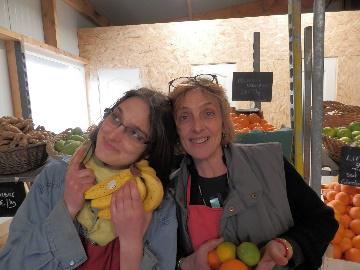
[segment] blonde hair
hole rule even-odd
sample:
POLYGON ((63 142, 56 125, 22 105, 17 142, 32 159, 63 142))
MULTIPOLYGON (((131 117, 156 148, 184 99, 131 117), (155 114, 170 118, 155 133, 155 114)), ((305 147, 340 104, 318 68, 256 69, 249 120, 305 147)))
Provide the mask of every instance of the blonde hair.
POLYGON ((169 97, 172 103, 175 115, 179 103, 189 91, 194 90, 201 90, 204 94, 208 94, 216 98, 220 107, 222 117, 223 125, 223 131, 221 143, 223 146, 227 145, 233 141, 234 137, 234 130, 230 115, 231 108, 227 97, 224 89, 221 85, 207 81, 206 85, 196 83, 195 81, 190 78, 187 82, 177 86, 169 93, 169 97))

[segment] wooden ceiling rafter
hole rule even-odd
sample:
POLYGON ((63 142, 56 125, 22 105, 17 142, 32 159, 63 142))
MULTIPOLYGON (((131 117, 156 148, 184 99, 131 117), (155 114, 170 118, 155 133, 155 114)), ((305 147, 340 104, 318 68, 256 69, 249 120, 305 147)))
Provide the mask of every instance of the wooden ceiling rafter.
POLYGON ((0 40, 9 41, 20 41, 24 43, 26 45, 30 45, 28 46, 36 48, 39 50, 44 50, 50 53, 57 55, 61 57, 84 65, 88 64, 88 60, 82 57, 77 56, 65 51, 52 46, 24 35, 14 32, 2 27, 0 27, 0 40))
POLYGON ((99 26, 105 27, 107 26, 111 26, 111 24, 109 20, 105 17, 98 13, 88 0, 64 0, 65 4, 66 3, 74 9, 88 18, 93 22, 99 26))
MULTIPOLYGON (((251 17, 264 16, 275 15, 288 14, 288 0, 254 0, 252 1, 224 8, 196 14, 192 14, 192 20, 202 20, 221 19, 236 18, 251 17)), ((312 4, 314 0, 302 0, 302 8, 306 10, 311 10, 312 4)), ((182 17, 174 19, 165 21, 163 22, 180 21, 184 21, 189 19, 186 17, 182 17)))
POLYGON ((44 40, 46 44, 53 46, 57 48, 58 46, 58 35, 57 26, 56 5, 56 0, 41 0, 42 21, 43 23, 44 40))

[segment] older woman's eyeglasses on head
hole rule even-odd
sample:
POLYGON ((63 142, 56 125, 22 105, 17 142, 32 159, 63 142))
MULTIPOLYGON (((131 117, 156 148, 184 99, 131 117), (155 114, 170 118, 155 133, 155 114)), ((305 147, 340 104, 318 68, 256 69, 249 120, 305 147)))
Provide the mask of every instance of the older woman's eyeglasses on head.
POLYGON ((169 85, 169 93, 175 88, 179 86, 198 85, 206 87, 208 87, 212 84, 218 84, 218 80, 216 75, 212 74, 198 74, 200 75, 185 77, 179 77, 172 80, 168 83, 169 85))
POLYGON ((126 136, 133 141, 142 144, 147 144, 149 143, 148 136, 142 131, 138 128, 134 127, 126 126, 123 124, 122 115, 121 111, 117 108, 113 109, 105 109, 105 113, 106 117, 105 118, 104 123, 112 127, 113 128, 118 128, 123 127, 123 131, 126 136))

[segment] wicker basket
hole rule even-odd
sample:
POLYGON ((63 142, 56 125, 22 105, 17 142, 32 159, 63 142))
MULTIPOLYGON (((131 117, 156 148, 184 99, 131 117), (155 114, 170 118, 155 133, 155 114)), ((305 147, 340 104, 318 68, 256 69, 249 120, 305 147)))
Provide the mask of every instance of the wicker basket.
MULTIPOLYGON (((354 121, 360 121, 360 107, 352 105, 346 105, 342 103, 335 101, 324 101, 323 106, 323 127, 338 127, 350 125, 349 124, 354 121)), ((323 136, 323 144, 329 152, 329 156, 335 161, 339 163, 340 159, 341 147, 348 145, 343 142, 337 139, 328 137, 329 136, 323 136)))
POLYGON ((346 105, 336 101, 324 101, 323 104, 323 127, 335 127, 346 126, 352 122, 355 121, 360 121, 360 107, 358 106, 350 105, 346 105))
POLYGON ((40 143, 36 144, 30 145, 26 147, 19 147, 7 150, 7 151, 0 152, 0 175, 4 175, 15 174, 26 172, 37 168, 43 165, 47 159, 48 156, 46 150, 46 143, 40 143))

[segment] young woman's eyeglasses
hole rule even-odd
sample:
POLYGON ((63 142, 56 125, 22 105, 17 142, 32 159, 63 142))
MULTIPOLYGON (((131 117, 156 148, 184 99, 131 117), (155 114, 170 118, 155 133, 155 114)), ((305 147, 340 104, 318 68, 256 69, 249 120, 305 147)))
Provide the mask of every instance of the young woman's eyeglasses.
POLYGON ((110 109, 105 109, 105 115, 107 115, 104 122, 111 126, 112 128, 116 128, 123 127, 123 131, 126 136, 130 139, 136 142, 143 144, 148 144, 149 142, 147 135, 139 129, 134 127, 126 126, 123 124, 122 115, 118 108, 116 108, 112 110, 110 109))
POLYGON ((216 75, 212 74, 201 74, 191 77, 180 77, 172 80, 168 83, 169 85, 169 92, 170 92, 175 88, 182 85, 186 86, 189 85, 198 85, 206 87, 208 87, 212 84, 218 84, 218 80, 216 75))

